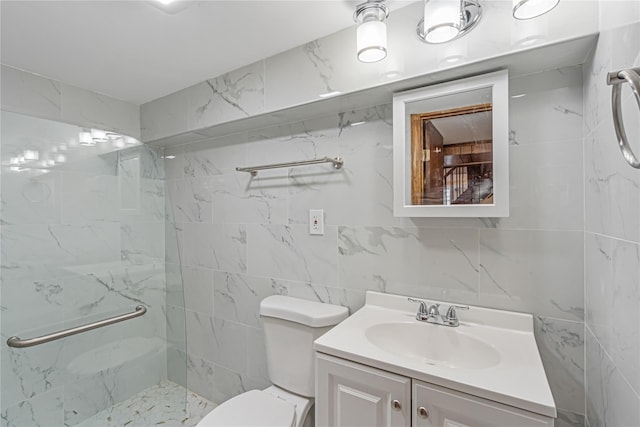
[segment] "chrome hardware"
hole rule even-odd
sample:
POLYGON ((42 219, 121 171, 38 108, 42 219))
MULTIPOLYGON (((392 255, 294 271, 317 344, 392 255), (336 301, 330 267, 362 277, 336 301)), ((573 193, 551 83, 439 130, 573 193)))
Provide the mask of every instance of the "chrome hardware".
POLYGON ((147 310, 143 305, 137 305, 134 312, 133 312, 102 320, 81 326, 60 331, 42 336, 24 340, 16 336, 10 337, 7 341, 8 346, 16 348, 22 348, 34 346, 84 332, 127 320, 144 315, 147 310))
POLYGON ((410 297, 406 299, 411 302, 415 302, 419 303, 419 306, 418 311, 416 314, 416 320, 423 321, 425 321, 428 317, 428 313, 427 306, 426 302, 418 299, 410 298, 410 297))
POLYGON ((612 86, 612 107, 614 127, 618 141, 618 145, 625 159, 629 165, 640 170, 640 160, 633 152, 628 139, 623 123, 621 101, 621 87, 624 82, 629 84, 638 105, 640 108, 640 67, 607 73, 607 84, 612 86))
POLYGON ((397 400, 393 400, 391 403, 392 409, 397 410, 395 411, 399 411, 403 408, 402 407, 401 403, 397 400))
POLYGON ((469 306, 451 305, 448 309, 446 314, 445 319, 449 324, 451 326, 458 326, 459 324, 459 320, 457 317, 456 309, 465 310, 469 310, 469 306))
POLYGON ((297 161, 284 163, 272 164, 248 167, 236 167, 236 171, 245 172, 249 172, 252 176, 256 176, 258 171, 261 170, 292 167, 316 164, 325 163, 332 163, 335 169, 341 169, 345 161, 340 157, 331 158, 329 157, 322 157, 324 158, 302 161, 297 161))
POLYGON ((419 307, 416 316, 416 320, 446 326, 456 327, 459 326, 459 320, 457 317, 456 309, 469 310, 468 306, 453 305, 449 306, 446 315, 440 315, 440 303, 435 303, 430 305, 426 302, 422 300, 409 297, 407 301, 419 303, 419 307))
POLYGON ((426 418, 425 419, 429 417, 429 413, 425 407, 419 407, 417 411, 418 415, 422 418, 426 418))

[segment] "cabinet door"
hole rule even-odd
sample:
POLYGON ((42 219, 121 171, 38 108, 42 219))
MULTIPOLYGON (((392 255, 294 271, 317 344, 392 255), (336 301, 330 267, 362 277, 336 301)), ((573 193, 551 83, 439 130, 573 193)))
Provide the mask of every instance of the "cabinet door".
POLYGON ((547 417, 463 393, 419 381, 413 380, 412 392, 413 398, 412 410, 413 416, 413 427, 553 427, 553 418, 547 417))
POLYGON ((409 427, 411 404, 410 393, 411 382, 409 378, 326 355, 317 353, 316 362, 316 427, 409 427))

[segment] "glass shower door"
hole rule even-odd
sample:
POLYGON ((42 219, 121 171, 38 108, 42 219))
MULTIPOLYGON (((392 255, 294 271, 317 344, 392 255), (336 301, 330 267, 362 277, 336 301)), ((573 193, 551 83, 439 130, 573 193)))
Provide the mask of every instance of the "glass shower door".
MULTIPOLYGON (((180 425, 186 411, 186 391, 167 382, 167 322, 166 307, 164 179, 162 157, 155 151, 129 137, 2 111, 1 152, 2 163, 0 202, 1 371, 1 417, 3 426, 48 425, 102 425, 95 416, 107 418, 115 425, 148 425, 158 416, 168 425, 180 425), (140 305, 146 308, 146 314, 119 323, 27 348, 11 348, 6 340, 12 336, 28 339, 132 312, 140 305), (115 411, 113 405, 133 397, 142 396, 128 413, 115 411)), ((184 334, 184 325, 170 325, 172 336, 184 334)), ((187 369, 173 364, 173 371, 187 369)))

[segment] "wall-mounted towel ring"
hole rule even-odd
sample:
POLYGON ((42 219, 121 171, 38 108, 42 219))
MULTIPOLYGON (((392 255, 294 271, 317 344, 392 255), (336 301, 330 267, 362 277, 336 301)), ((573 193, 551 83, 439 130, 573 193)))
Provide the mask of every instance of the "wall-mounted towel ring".
POLYGON ((629 83, 634 94, 640 109, 640 67, 608 73, 607 84, 613 86, 612 91, 612 105, 614 125, 618 141, 618 144, 626 161, 634 168, 640 169, 640 161, 633 152, 629 144, 623 122, 621 103, 621 87, 624 82, 629 83))

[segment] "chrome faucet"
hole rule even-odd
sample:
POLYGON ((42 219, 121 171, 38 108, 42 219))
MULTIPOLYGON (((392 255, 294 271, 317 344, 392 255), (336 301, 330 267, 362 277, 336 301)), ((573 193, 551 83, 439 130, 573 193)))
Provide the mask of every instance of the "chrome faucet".
POLYGON ((454 304, 450 305, 445 315, 440 315, 440 304, 436 304, 428 305, 425 301, 408 297, 408 301, 420 303, 416 315, 416 320, 446 326, 455 327, 459 326, 459 318, 458 320, 456 309, 464 310, 468 310, 469 306, 462 306, 454 304))

